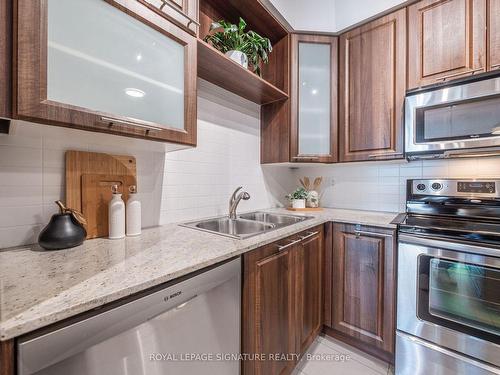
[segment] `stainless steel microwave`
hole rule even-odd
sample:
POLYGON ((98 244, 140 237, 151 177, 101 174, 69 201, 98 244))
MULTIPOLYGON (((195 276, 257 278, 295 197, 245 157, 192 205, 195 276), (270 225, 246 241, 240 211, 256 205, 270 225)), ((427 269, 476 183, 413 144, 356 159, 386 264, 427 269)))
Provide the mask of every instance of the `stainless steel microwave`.
POLYGON ((493 76, 489 75, 464 81, 411 92, 407 94, 405 102, 405 154, 408 160, 420 159, 500 155, 500 75, 493 76))

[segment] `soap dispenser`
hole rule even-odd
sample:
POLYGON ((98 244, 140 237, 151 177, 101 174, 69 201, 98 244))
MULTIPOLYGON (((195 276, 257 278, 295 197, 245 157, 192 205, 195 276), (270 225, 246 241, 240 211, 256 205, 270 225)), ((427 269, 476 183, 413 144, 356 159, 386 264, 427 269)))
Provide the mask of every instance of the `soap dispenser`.
POLYGON ((118 185, 113 185, 111 189, 113 194, 111 200, 109 204, 108 224, 109 230, 109 239, 120 239, 125 237, 125 204, 122 198, 122 194, 119 192, 118 185))
POLYGON ((129 186, 129 197, 126 204, 126 236, 137 236, 141 234, 141 203, 137 195, 137 189, 135 185, 129 186))

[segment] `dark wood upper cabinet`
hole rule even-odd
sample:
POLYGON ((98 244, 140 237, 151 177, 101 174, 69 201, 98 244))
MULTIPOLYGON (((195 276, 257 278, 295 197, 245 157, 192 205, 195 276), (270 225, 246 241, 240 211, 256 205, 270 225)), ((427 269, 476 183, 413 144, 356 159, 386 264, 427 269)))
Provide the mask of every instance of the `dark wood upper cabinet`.
POLYGON ((487 35, 488 57, 488 70, 496 70, 500 69, 500 0, 488 0, 488 12, 487 10, 488 18, 487 35))
POLYGON ((137 0, 146 4, 150 4, 152 10, 162 12, 159 14, 165 15, 173 22, 180 27, 197 36, 199 23, 198 20, 198 0, 137 0))
POLYGON ((316 162, 331 163, 337 161, 338 147, 337 141, 338 121, 338 103, 337 99, 338 77, 338 37, 333 37, 316 35, 294 34, 292 38, 291 59, 292 63, 291 74, 291 132, 290 145, 292 162, 316 162))
POLYGON ((332 282, 326 286, 326 293, 331 292, 331 307, 332 315, 330 325, 338 337, 359 348, 390 362, 394 360, 395 314, 395 234, 392 230, 376 228, 358 227, 354 225, 334 223, 333 228, 333 253, 331 257, 332 262, 327 266, 331 267, 332 282))
POLYGON ((409 48, 408 85, 410 89, 486 71, 486 0, 424 0, 409 6, 408 11, 409 20, 408 31, 409 48))
POLYGON ((403 157, 403 111, 406 83, 406 9, 400 10, 341 35, 340 40, 339 128, 340 162, 374 160, 385 160, 403 157))
POLYGON ((297 252, 297 272, 296 276, 297 284, 296 290, 297 296, 297 336, 297 347, 300 353, 304 353, 318 335, 322 329, 323 285, 322 275, 323 259, 323 230, 316 230, 311 232, 306 233, 305 236, 310 236, 302 241, 297 252))
POLYGON ((196 37, 183 30, 162 14, 141 1, 115 0, 91 0, 77 3, 60 0, 18 0, 14 17, 16 42, 14 46, 15 74, 14 115, 22 119, 74 128, 191 145, 196 145, 196 84, 197 44, 196 37))
POLYGON ((12 74, 11 70, 12 66, 12 41, 11 37, 12 33, 12 0, 5 0, 0 3, 0 118, 10 118, 12 114, 11 89, 12 91, 12 74))

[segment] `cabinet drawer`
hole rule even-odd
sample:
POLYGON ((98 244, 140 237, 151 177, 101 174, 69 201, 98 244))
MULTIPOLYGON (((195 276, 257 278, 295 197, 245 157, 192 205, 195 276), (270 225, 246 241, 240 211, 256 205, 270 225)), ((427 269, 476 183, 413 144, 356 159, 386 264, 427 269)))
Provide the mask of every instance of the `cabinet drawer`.
POLYGON ((196 39, 141 2, 121 0, 112 1, 96 0, 19 0, 17 4, 16 73, 17 82, 15 104, 17 118, 81 129, 194 145, 196 140, 196 39))

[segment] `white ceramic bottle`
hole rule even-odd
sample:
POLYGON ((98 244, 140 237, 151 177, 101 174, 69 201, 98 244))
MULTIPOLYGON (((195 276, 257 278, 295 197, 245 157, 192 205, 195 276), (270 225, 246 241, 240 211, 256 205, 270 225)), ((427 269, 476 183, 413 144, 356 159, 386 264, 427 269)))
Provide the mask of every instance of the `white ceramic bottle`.
POLYGON ((126 232, 127 236, 137 236, 141 234, 141 203, 137 196, 137 190, 136 186, 130 186, 129 191, 129 197, 126 204, 126 232))
POLYGON ((118 191, 118 185, 113 185, 112 188, 113 196, 112 194, 112 199, 109 204, 109 212, 108 216, 109 238, 112 239, 119 239, 125 237, 125 204, 122 198, 122 194, 118 191))

